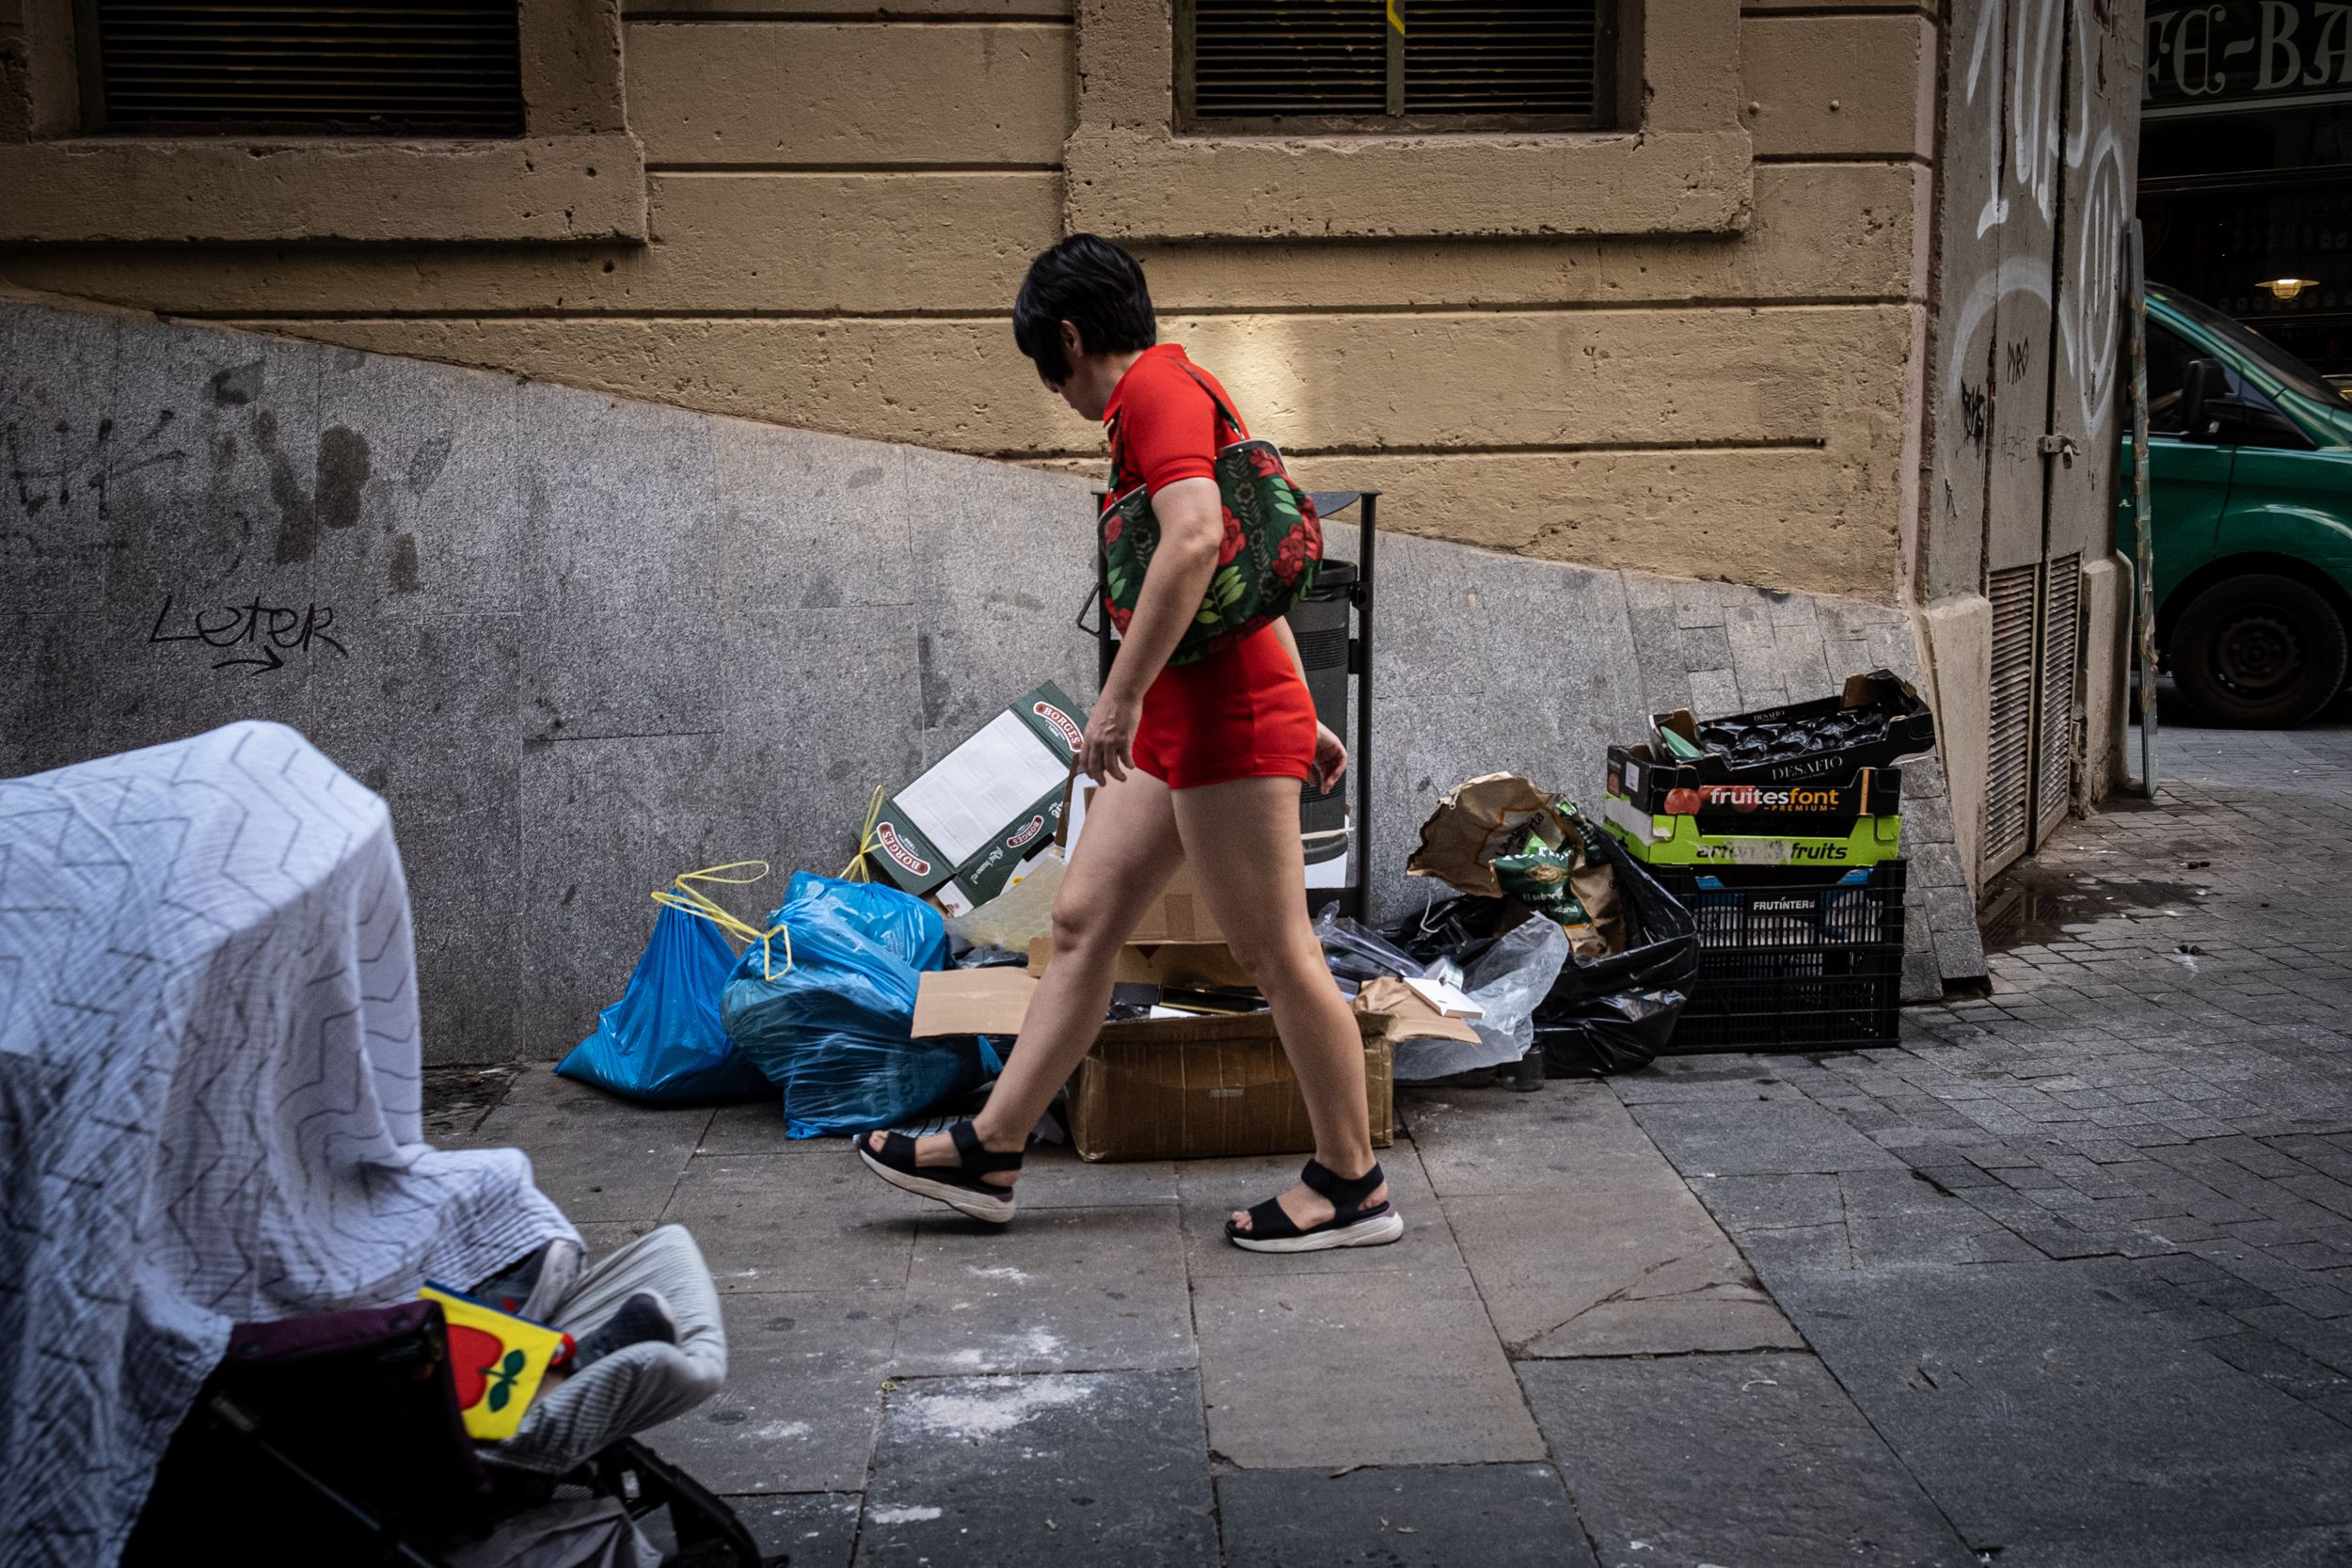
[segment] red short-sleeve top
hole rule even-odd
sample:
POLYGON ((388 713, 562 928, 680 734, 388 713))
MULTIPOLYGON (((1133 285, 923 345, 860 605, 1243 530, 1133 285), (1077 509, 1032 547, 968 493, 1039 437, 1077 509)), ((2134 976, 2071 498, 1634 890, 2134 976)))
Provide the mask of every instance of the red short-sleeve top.
POLYGON ((1182 479, 1214 477, 1214 459, 1218 447, 1248 436, 1248 431, 1218 413, 1217 403, 1232 410, 1233 402, 1215 377, 1190 361, 1181 345, 1164 342, 1148 349, 1128 368, 1113 389, 1103 415, 1110 438, 1114 468, 1112 494, 1123 494, 1140 483, 1153 493, 1182 479))

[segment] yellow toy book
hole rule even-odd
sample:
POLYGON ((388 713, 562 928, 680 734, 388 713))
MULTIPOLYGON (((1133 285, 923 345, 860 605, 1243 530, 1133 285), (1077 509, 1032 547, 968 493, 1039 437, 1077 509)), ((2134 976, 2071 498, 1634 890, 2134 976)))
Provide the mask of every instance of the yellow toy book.
POLYGON ((429 1283, 418 1292, 421 1298, 440 1303, 446 1322, 450 1355, 466 1430, 476 1441, 494 1442, 512 1437, 551 1367, 570 1354, 572 1339, 567 1334, 490 1307, 470 1298, 429 1283))

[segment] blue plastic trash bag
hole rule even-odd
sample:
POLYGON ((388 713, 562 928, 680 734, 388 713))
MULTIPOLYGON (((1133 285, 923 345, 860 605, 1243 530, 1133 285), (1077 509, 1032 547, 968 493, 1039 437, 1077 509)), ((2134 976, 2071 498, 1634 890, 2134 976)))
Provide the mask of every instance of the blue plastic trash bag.
POLYGON ((776 938, 767 958, 755 944, 738 963, 723 992, 719 1012, 731 1040, 781 1089, 788 1136, 805 1138, 898 1124, 979 1085, 984 1071, 979 1042, 971 1037, 914 1039, 910 1035, 919 974, 946 966, 946 942, 942 918, 932 907, 894 888, 799 873, 793 877, 787 900, 768 921, 789 934, 776 938))
POLYGON ((675 906, 664 905, 658 912, 651 936, 620 1001, 602 1011, 596 1031, 574 1048, 555 1069, 558 1073, 635 1100, 660 1103, 756 1098, 771 1091, 767 1078, 728 1039, 720 1020, 720 996, 737 957, 718 927, 675 906))
POLYGON ((771 926, 805 909, 837 917, 866 937, 882 943, 915 971, 930 971, 947 968, 947 941, 943 917, 934 906, 885 883, 834 879, 799 871, 790 878, 784 905, 771 920, 771 926))

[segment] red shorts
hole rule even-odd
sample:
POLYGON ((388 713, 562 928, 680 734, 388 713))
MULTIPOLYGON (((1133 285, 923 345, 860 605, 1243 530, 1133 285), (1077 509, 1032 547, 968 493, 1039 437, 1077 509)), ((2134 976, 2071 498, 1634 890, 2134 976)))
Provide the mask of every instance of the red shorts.
POLYGON ((1193 663, 1164 669, 1146 692, 1131 754, 1137 767, 1175 789, 1197 788, 1250 777, 1311 779, 1318 723, 1310 692, 1275 627, 1268 626, 1233 645, 1193 663))

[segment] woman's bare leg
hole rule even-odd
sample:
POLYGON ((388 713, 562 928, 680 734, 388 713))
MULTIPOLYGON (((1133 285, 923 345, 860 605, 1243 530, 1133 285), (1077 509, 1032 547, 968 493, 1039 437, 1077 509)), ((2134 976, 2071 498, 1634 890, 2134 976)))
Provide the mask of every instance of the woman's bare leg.
MULTIPOLYGON (((1308 914, 1298 813, 1299 781, 1286 778, 1252 778, 1170 794, 1176 829, 1204 900, 1235 958, 1264 995, 1306 1102, 1319 1162, 1343 1179, 1360 1178, 1375 1164, 1370 1139, 1361 1036, 1350 1007, 1334 985, 1308 914)), ((1330 1201, 1300 1183, 1279 1196, 1282 1208, 1301 1228, 1331 1219, 1330 1201)), ((1367 1207, 1387 1199, 1385 1184, 1363 1199, 1367 1207)), ((1248 1229, 1247 1214, 1235 1212, 1235 1223, 1248 1229)))
MULTIPOLYGON (((1147 905, 1163 890, 1182 857, 1170 791, 1160 780, 1133 768, 1126 777, 1097 789, 1053 909, 1053 959, 1037 986, 1021 1033, 987 1103, 973 1122, 984 1148, 1009 1153, 1025 1148, 1030 1132, 1095 1041, 1111 998, 1113 961, 1147 905)), ((952 1165, 959 1159, 948 1136, 938 1134, 916 1141, 917 1165, 952 1165)), ((983 1180, 1010 1186, 1014 1173, 997 1173, 983 1180)), ((867 1146, 880 1152, 879 1134, 867 1146)))

